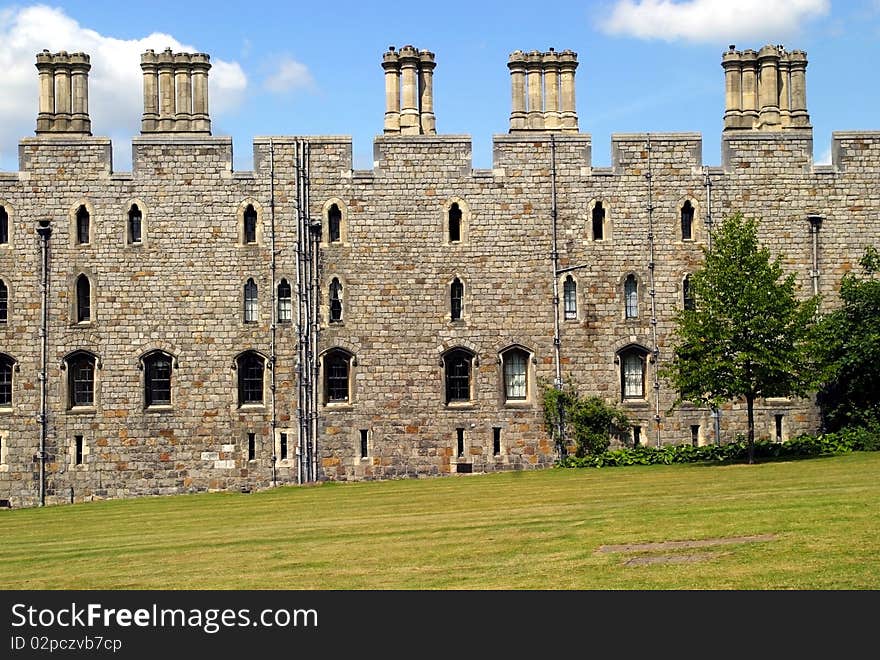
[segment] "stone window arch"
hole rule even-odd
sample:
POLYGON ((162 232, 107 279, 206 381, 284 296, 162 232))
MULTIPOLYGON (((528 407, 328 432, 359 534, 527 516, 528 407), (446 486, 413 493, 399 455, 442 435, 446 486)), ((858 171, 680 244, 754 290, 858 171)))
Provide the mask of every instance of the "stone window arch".
POLYGON ((646 348, 638 344, 629 344, 618 351, 616 361, 619 365, 620 386, 621 400, 644 400, 646 396, 646 386, 648 357, 651 352, 646 348))
POLYGON ((355 356, 344 348, 336 347, 325 352, 322 356, 321 364, 324 405, 341 404, 350 404, 353 398, 352 386, 353 380, 352 375, 352 369, 355 363, 355 356))
POLYGON ((95 215, 93 205, 87 200, 81 200, 71 208, 69 215, 69 221, 71 241, 71 245, 76 246, 88 246, 93 244, 95 236, 95 223, 94 219, 95 215))
POLYGON ((442 359, 443 367, 445 402, 448 405, 452 404, 469 403, 473 400, 473 368, 475 364, 475 353, 463 347, 455 347, 445 352, 442 359))
POLYGON ((266 358, 256 351, 248 350, 239 354, 235 360, 235 367, 237 374, 238 407, 259 405, 263 405, 265 400, 265 382, 266 358))
POLYGON ((588 220, 589 224, 588 233, 591 241, 598 242, 609 241, 611 238, 611 226, 609 205, 607 200, 599 199, 594 199, 588 204, 589 212, 589 216, 588 220))
POLYGON ((162 350, 153 350, 141 357, 141 366, 144 376, 144 408, 168 406, 172 405, 172 377, 176 362, 174 356, 162 350))
POLYGON ((97 400, 98 390, 97 372, 100 365, 97 355, 87 350, 77 350, 67 355, 64 359, 63 366, 67 373, 66 384, 67 390, 66 394, 67 410, 83 409, 94 409, 97 400))
POLYGON ((348 212, 346 204, 339 198, 334 197, 326 201, 322 209, 322 244, 326 246, 342 244, 346 244, 348 240, 348 212))
POLYGON ((452 197, 445 202, 442 209, 442 218, 444 243, 450 245, 464 244, 468 242, 471 213, 469 206, 465 200, 459 197, 452 197))
POLYGON ((239 206, 237 212, 237 243, 241 246, 257 246, 262 244, 264 236, 263 219, 264 215, 262 205, 254 199, 246 199, 239 206))
POLYGON ((532 400, 533 358, 532 352, 520 345, 512 345, 500 351, 499 356, 501 367, 503 399, 506 404, 523 404, 532 400))

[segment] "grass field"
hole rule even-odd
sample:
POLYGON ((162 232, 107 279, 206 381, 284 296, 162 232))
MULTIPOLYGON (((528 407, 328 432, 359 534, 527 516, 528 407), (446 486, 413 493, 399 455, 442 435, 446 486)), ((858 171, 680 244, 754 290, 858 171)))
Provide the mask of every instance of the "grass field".
POLYGON ((304 590, 687 589, 879 589, 880 581, 880 452, 752 465, 684 465, 591 469, 562 469, 416 480, 286 487, 250 494, 217 493, 92 503, 0 512, 0 585, 4 589, 292 589, 304 590))

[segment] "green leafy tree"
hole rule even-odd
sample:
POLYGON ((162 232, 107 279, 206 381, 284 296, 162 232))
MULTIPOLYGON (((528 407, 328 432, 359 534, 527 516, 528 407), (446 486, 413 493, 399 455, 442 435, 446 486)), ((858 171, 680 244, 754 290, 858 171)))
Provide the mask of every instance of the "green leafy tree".
POLYGON ((834 432, 846 427, 880 427, 880 277, 880 253, 871 245, 859 261, 864 271, 862 277, 848 272, 842 279, 840 289, 841 307, 824 316, 817 328, 817 346, 821 348, 823 361, 827 367, 826 378, 817 395, 817 402, 822 410, 824 429, 834 432))
POLYGON ((573 386, 569 385, 562 389, 544 385, 543 398, 544 417, 547 429, 560 449, 560 455, 565 456, 565 445, 573 440, 577 457, 601 454, 607 450, 613 437, 621 439, 627 434, 630 424, 625 412, 607 403, 598 396, 580 396, 573 386))
POLYGON ((713 234, 713 250, 704 250, 705 266, 691 277, 694 304, 676 316, 674 356, 661 372, 678 392, 677 404, 685 401, 714 407, 725 401, 745 400, 748 419, 748 463, 754 463, 754 401, 763 397, 802 396, 817 387, 815 352, 809 335, 818 309, 818 296, 799 301, 796 295, 795 274, 783 277, 780 255, 772 260, 768 248, 758 245, 758 222, 737 212, 726 219, 713 234))

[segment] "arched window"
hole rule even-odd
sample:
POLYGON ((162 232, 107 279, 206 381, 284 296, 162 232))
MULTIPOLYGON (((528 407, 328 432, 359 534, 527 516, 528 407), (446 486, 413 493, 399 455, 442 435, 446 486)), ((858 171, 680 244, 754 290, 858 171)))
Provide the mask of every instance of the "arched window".
POLYGON ((8 355, 0 354, 0 408, 8 408, 12 406, 13 383, 14 361, 8 355))
POLYGON ((244 210, 243 219, 243 243, 248 244, 252 244, 257 242, 257 213, 253 205, 254 204, 248 204, 244 210))
POLYGON ((623 399, 643 399, 645 395, 645 368, 647 351, 641 347, 630 346, 619 353, 621 384, 621 394, 623 399))
POLYGON ((7 323, 8 319, 9 301, 9 291, 6 283, 2 280, 0 280, 0 323, 7 323))
POLYGON ((68 374, 68 408, 93 407, 95 400, 95 377, 96 357, 90 353, 83 351, 77 351, 66 358, 66 367, 68 374))
POLYGON ((517 348, 512 348, 502 353, 505 400, 510 401, 525 401, 528 397, 528 374, 529 354, 524 350, 517 348))
POLYGON ((461 232, 462 212, 458 204, 459 203, 452 203, 448 212, 448 230, 449 242, 461 242, 461 232))
POLYGON ((695 310, 695 301, 694 299, 690 275, 686 275, 682 282, 683 306, 685 310, 695 310))
POLYGON ((605 210, 601 201, 596 203, 592 211, 592 238, 597 241, 604 239, 605 210))
POLYGON ((154 351, 144 357, 143 361, 144 367, 144 398, 145 406, 171 405, 171 384, 173 364, 173 357, 161 351, 154 351))
POLYGON ((76 319, 77 323, 85 323, 91 321, 91 285, 89 279, 84 273, 77 277, 75 286, 76 294, 76 319))
POLYGON ((342 213, 338 205, 334 203, 330 207, 327 212, 328 230, 328 240, 330 243, 341 242, 342 213))
POLYGON ((626 277, 624 286, 625 302, 625 318, 637 318, 639 314, 638 307, 638 283, 636 278, 632 273, 626 277))
POLYGON ((253 278, 249 278, 244 287, 244 322, 249 323, 256 322, 258 318, 258 288, 253 278))
POLYGON ((77 244, 86 244, 90 243, 90 215, 85 205, 80 205, 76 213, 76 240, 77 244))
POLYGON ((338 323, 343 321, 343 303, 342 298, 343 288, 338 278, 334 277, 331 281, 329 288, 329 321, 332 323, 338 323))
POLYGON ((0 206, 0 245, 9 243, 9 221, 8 214, 4 206, 0 206))
POLYGON ((292 294, 291 287, 287 279, 282 278, 279 283, 277 289, 277 313, 278 321, 282 323, 288 323, 292 321, 292 294))
POLYGON ((450 285, 450 317, 453 321, 462 319, 463 307, 464 288, 463 284, 459 278, 455 278, 450 285))
POLYGON ((132 204, 128 214, 128 238, 130 244, 140 244, 142 241, 142 214, 137 204, 132 204))
POLYGON ((564 316, 564 320, 573 320, 577 319, 577 285, 572 275, 568 275, 565 280, 563 286, 564 316))
POLYGON ((339 349, 334 349, 325 354, 323 362, 324 384, 324 403, 337 403, 348 402, 350 398, 350 374, 351 354, 339 349))
POLYGON ((252 351, 248 351, 241 354, 237 359, 238 393, 238 400, 239 406, 251 404, 262 404, 264 399, 264 377, 265 363, 263 357, 252 351))
POLYGON ((474 355, 465 349, 452 349, 444 355, 445 387, 445 395, 446 403, 471 401, 471 369, 474 355))
POLYGON ((692 240, 693 236, 692 232, 693 230, 694 208, 689 200, 685 201, 681 209, 681 236, 682 240, 692 240))

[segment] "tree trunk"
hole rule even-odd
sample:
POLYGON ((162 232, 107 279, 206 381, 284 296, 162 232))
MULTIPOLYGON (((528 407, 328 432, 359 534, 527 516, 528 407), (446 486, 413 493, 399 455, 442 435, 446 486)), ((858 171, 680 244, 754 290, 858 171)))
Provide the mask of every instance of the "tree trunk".
POLYGON ((748 464, 754 464, 754 395, 748 394, 750 395, 746 395, 748 427, 748 440, 747 444, 748 448, 748 464))

